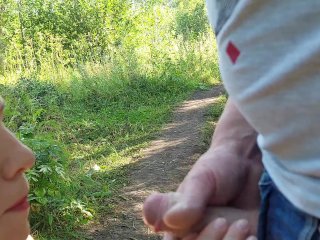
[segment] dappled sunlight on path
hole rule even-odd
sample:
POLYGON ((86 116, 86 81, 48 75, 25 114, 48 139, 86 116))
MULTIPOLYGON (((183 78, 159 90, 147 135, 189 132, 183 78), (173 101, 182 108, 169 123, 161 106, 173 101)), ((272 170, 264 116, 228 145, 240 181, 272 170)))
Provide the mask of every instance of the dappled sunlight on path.
POLYGON ((223 92, 223 87, 216 87, 208 91, 199 91, 190 99, 177 108, 173 114, 171 122, 167 124, 157 138, 157 139, 151 142, 149 147, 141 151, 141 157, 137 159, 132 163, 129 178, 130 184, 121 191, 119 198, 119 202, 115 203, 116 215, 108 216, 101 224, 91 231, 94 239, 141 240, 155 240, 161 238, 153 233, 144 226, 141 216, 142 205, 145 198, 151 193, 155 191, 174 191, 177 187, 192 165, 197 159, 203 151, 201 136, 201 129, 205 121, 205 114, 209 106, 214 103, 223 92))

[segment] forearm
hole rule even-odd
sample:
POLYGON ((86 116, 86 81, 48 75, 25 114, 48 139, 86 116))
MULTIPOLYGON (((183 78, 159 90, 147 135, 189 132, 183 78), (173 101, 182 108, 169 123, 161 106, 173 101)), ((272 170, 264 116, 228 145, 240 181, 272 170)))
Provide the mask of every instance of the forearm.
MULTIPOLYGON (((241 189, 238 184, 241 184, 256 187, 261 170, 261 153, 256 143, 257 133, 249 123, 245 119, 232 101, 229 99, 225 107, 225 109, 218 123, 213 136, 212 142, 207 152, 202 155, 194 165, 178 189, 179 192, 185 192, 189 185, 206 186, 212 186, 204 191, 205 187, 193 190, 193 192, 199 191, 206 201, 208 196, 214 196, 213 200, 208 201, 214 205, 221 205, 225 206, 235 199, 241 189)), ((256 201, 256 194, 251 198, 256 201)), ((255 188, 253 192, 258 192, 255 188)))
MULTIPOLYGON (((261 156, 261 152, 257 144, 257 133, 253 127, 248 123, 230 97, 219 120, 214 133, 211 144, 207 152, 200 157, 194 168, 203 168, 210 169, 213 173, 216 184, 214 205, 229 205, 238 195, 240 190, 239 184, 244 186, 241 191, 246 192, 250 198, 245 200, 237 199, 241 206, 252 206, 256 207, 256 203, 259 203, 259 192, 257 189, 257 184, 261 175, 262 168, 261 156), (231 174, 234 177, 230 178, 231 174)), ((232 205, 236 207, 239 205, 232 205)))
POLYGON ((212 140, 209 151, 210 150, 221 148, 226 148, 241 156, 245 156, 247 157, 257 153, 258 149, 256 143, 257 133, 253 128, 247 121, 240 112, 234 102, 230 98, 227 102, 224 110, 217 124, 212 140))

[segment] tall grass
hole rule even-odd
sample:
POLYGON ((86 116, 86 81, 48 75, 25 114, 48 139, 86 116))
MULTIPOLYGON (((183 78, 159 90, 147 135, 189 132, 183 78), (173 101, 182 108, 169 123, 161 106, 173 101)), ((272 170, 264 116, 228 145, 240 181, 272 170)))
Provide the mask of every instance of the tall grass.
POLYGON ((123 44, 111 49, 108 56, 80 61, 72 51, 66 51, 63 47, 63 39, 50 35, 39 35, 37 42, 51 48, 34 48, 32 41, 27 41, 23 49, 14 43, 10 45, 6 52, 5 72, 0 78, 0 94, 6 99, 5 124, 17 134, 19 138, 35 151, 37 159, 36 167, 27 174, 32 187, 30 198, 32 204, 31 221, 34 233, 40 239, 80 239, 84 236, 77 229, 91 221, 95 221, 113 206, 109 200, 118 189, 126 184, 126 171, 132 157, 153 138, 155 134, 168 119, 173 108, 197 89, 204 89, 213 84, 219 84, 219 75, 214 38, 207 28, 196 36, 189 39, 171 30, 176 15, 165 8, 155 6, 148 16, 158 18, 142 25, 144 17, 137 17, 136 21, 141 21, 135 34, 125 39, 123 44))

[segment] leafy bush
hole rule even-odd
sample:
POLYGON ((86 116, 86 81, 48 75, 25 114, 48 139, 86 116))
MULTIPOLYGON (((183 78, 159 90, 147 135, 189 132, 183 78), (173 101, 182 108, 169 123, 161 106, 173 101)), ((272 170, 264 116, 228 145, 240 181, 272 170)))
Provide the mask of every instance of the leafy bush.
POLYGON ((47 234, 59 235, 58 232, 68 233, 67 229, 73 229, 93 218, 87 207, 88 203, 78 196, 78 192, 80 192, 79 185, 71 182, 74 180, 70 174, 69 163, 69 157, 62 143, 53 139, 54 133, 61 130, 61 126, 56 123, 59 118, 59 109, 63 107, 65 96, 56 86, 52 84, 26 78, 19 80, 17 84, 9 86, 3 85, 0 92, 6 99, 7 106, 5 110, 5 123, 12 131, 17 132, 19 139, 33 150, 36 156, 36 161, 35 165, 27 174, 31 189, 29 197, 31 204, 31 224, 33 229, 39 232, 47 232, 47 234))
POLYGON ((110 200, 117 188, 122 187, 125 181, 125 166, 129 164, 132 156, 151 139, 168 118, 173 107, 188 96, 196 89, 206 89, 208 85, 219 82, 217 62, 213 40, 213 33, 209 33, 202 0, 175 0, 171 1, 153 0, 140 1, 104 0, 63 1, 43 0, 26 1, 0 0, 0 21, 4 22, 1 39, 5 47, 3 75, 0 75, 0 94, 6 99, 5 123, 11 130, 18 133, 20 139, 36 152, 37 160, 36 165, 28 174, 31 185, 32 212, 31 216, 32 226, 37 236, 53 239, 81 239, 73 234, 76 227, 82 227, 91 217, 95 220, 109 210, 110 200))
POLYGON ((26 174, 31 187, 31 192, 29 196, 32 208, 31 209, 31 224, 34 229, 47 231, 59 228, 64 230, 69 229, 73 229, 79 225, 85 223, 92 218, 92 214, 86 209, 86 204, 77 198, 74 191, 71 191, 72 184, 71 183, 72 180, 70 175, 67 171, 67 156, 63 148, 49 138, 48 136, 39 138, 40 137, 32 137, 32 131, 35 126, 20 126, 19 133, 22 141, 32 149, 36 156, 36 165, 26 174))
POLYGON ((185 41, 192 40, 196 40, 203 34, 207 33, 208 28, 208 24, 206 15, 205 10, 204 1, 200 1, 202 2, 197 2, 194 7, 185 9, 181 11, 179 11, 176 17, 176 22, 175 29, 176 33, 182 35, 184 40, 185 41))

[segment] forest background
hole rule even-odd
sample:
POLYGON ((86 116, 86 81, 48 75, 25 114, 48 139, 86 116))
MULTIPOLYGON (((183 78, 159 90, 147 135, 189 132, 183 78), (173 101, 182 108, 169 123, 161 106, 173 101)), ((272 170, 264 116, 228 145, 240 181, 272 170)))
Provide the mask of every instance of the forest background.
POLYGON ((30 200, 32 205, 31 212, 32 231, 36 239, 85 239, 82 228, 104 216, 113 208, 111 199, 116 193, 118 189, 126 185, 126 172, 130 170, 130 164, 139 154, 139 149, 146 146, 165 122, 169 119, 172 108, 198 89, 204 90, 219 82, 219 75, 214 37, 207 22, 203 0, 0 0, 0 54, 1 58, 0 71, 0 93, 6 101, 5 124, 26 144, 35 151, 37 159, 35 167, 27 173, 31 186, 30 200))

